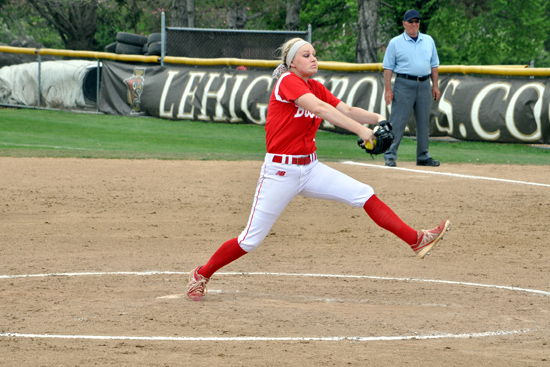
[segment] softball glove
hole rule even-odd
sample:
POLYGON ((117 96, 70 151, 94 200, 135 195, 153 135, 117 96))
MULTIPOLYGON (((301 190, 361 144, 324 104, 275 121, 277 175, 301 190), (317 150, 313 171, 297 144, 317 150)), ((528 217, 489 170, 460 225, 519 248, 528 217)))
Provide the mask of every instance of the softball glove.
POLYGON ((361 148, 366 150, 366 153, 371 155, 372 158, 374 154, 375 155, 382 154, 387 151, 393 142, 394 138, 392 130, 392 126, 390 122, 385 119, 377 124, 373 129, 374 135, 373 139, 374 147, 371 147, 369 142, 363 145, 364 141, 360 137, 357 141, 357 143, 361 148))

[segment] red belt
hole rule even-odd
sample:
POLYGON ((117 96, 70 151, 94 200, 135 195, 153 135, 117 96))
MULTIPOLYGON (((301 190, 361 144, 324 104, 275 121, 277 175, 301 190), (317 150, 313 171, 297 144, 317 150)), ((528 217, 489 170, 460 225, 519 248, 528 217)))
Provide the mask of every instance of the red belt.
POLYGON ((312 161, 311 156, 303 157, 286 157, 279 155, 274 155, 272 161, 272 162, 277 163, 293 164, 300 165, 307 165, 311 163, 312 161))

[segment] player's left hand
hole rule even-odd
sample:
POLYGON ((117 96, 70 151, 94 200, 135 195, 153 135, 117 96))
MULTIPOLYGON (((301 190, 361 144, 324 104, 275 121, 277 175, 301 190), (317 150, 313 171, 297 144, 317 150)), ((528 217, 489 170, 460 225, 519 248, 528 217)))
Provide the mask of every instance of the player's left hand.
POLYGON ((370 146, 361 138, 357 139, 357 144, 369 154, 374 155, 382 154, 387 151, 393 142, 394 136, 392 130, 392 126, 390 122, 385 119, 377 124, 377 126, 373 129, 374 137, 371 142, 369 140, 370 146))

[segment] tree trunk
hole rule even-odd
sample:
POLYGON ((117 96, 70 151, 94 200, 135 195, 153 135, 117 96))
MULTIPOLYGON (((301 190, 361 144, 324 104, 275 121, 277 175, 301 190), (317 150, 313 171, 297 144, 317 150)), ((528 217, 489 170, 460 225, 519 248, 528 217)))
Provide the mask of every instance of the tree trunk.
POLYGON ((170 12, 170 27, 188 27, 187 16, 187 6, 188 0, 172 0, 170 12))
POLYGON ((187 27, 186 20, 187 0, 172 0, 170 12, 170 27, 187 27))
POLYGON ((226 17, 227 21, 227 29, 245 29, 246 24, 248 20, 247 15, 247 10, 246 6, 241 4, 237 1, 235 1, 230 4, 228 4, 227 8, 227 13, 226 17))
POLYGON ((56 0, 29 0, 30 3, 39 13, 43 17, 56 28, 67 49, 72 50, 93 50, 95 41, 94 37, 96 30, 98 0, 80 0, 64 3, 64 4, 56 0))
POLYGON ((378 9, 380 4, 380 0, 358 0, 358 20, 357 24, 358 28, 358 32, 356 48, 356 63, 377 63, 377 27, 378 9))
POLYGON ((301 5, 301 0, 287 0, 286 7, 286 14, 285 29, 291 31, 295 31, 299 30, 299 21, 301 5))
POLYGON ((186 17, 188 25, 187 26, 191 28, 195 28, 195 0, 187 0, 187 10, 186 17))

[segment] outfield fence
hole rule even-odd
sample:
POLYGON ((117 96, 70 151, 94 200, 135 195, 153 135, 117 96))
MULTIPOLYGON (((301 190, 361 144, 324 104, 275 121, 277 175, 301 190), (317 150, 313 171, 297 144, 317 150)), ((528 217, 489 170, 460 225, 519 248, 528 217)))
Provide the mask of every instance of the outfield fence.
MULTIPOLYGON (((43 65, 42 56, 54 56, 72 59, 78 59, 82 60, 89 59, 95 60, 95 66, 88 71, 93 74, 87 76, 85 85, 83 86, 84 92, 90 100, 95 101, 99 95, 102 63, 106 61, 116 61, 126 63, 141 63, 157 65, 184 65, 229 68, 241 67, 262 69, 272 69, 278 65, 279 61, 275 60, 242 59, 238 58, 197 58, 174 56, 157 56, 127 55, 104 52, 80 51, 54 49, 44 48, 36 49, 6 46, 0 46, 0 52, 5 53, 36 55, 36 87, 37 101, 41 101, 42 87, 42 75, 43 65)), ((550 68, 531 68, 527 65, 485 66, 451 65, 443 65, 439 67, 439 74, 479 75, 511 77, 523 77, 532 79, 538 77, 543 78, 550 77, 550 68)), ((319 61, 318 66, 320 70, 340 72, 383 72, 382 63, 359 64, 342 62, 319 61)), ((19 106, 16 104, 0 103, 0 105, 19 106)), ((38 103, 33 107, 42 107, 42 103, 38 103)))
MULTIPOLYGON (((30 103, 20 103, 13 99, 6 102, 5 97, 17 88, 4 80, 2 74, 10 74, 5 67, 0 69, 0 105, 10 107, 20 106, 42 108, 75 109, 107 113, 148 115, 173 119, 192 119, 218 122, 263 124, 270 91, 273 86, 270 72, 279 64, 277 60, 230 57, 217 57, 201 58, 170 55, 166 53, 167 43, 166 28, 162 22, 161 55, 134 55, 100 52, 61 50, 44 48, 36 49, 6 46, 0 46, 0 52, 36 55, 36 63, 26 64, 24 74, 31 79, 27 82, 18 81, 22 89, 33 91, 30 103), (51 83, 66 84, 75 82, 74 78, 61 78, 62 72, 70 72, 67 64, 59 66, 57 71, 49 66, 56 61, 42 61, 43 56, 54 56, 71 60, 89 60, 87 65, 79 66, 76 83, 81 82, 84 104, 74 107, 51 101, 51 91, 57 90, 57 96, 64 91, 51 83), (142 93, 149 94, 145 100, 141 99, 142 93)), ((526 65, 486 66, 444 65, 439 66, 441 99, 432 105, 430 120, 430 136, 450 136, 458 139, 526 143, 550 143, 550 92, 550 68, 537 68, 526 65)), ((319 61, 316 79, 320 80, 339 98, 347 103, 387 116, 391 113, 391 106, 384 106, 382 63, 363 64, 323 61, 319 61)), ((234 53, 226 50, 223 55, 253 55, 250 47, 255 41, 237 43, 234 53)), ((222 38, 231 35, 237 38, 243 38, 242 32, 227 32, 223 37, 213 30, 203 30, 202 36, 222 38)), ((310 39, 311 29, 306 32, 280 32, 281 39, 298 36, 310 39)), ((168 29, 176 35, 202 33, 186 29, 168 29)), ((412 117, 406 133, 415 134, 414 121, 412 117)), ((273 45, 268 45, 259 55, 274 52, 273 45)), ((325 121, 321 128, 339 131, 334 126, 325 121)), ((259 38, 266 35, 258 32, 259 38)))

